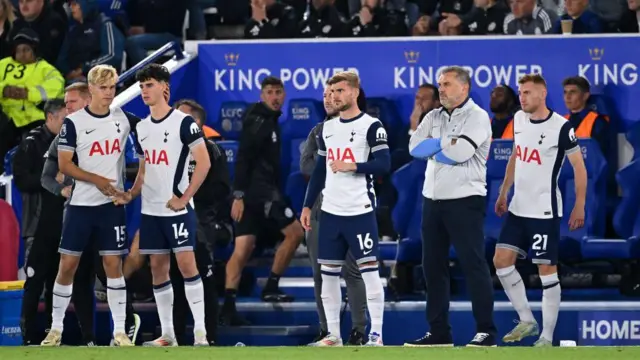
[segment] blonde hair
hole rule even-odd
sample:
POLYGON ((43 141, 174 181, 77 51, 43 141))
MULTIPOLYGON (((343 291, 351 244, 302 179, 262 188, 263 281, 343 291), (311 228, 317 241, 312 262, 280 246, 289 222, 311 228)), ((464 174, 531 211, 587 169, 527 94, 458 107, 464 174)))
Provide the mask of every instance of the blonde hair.
POLYGON ((528 74, 519 79, 518 83, 520 84, 518 85, 522 85, 526 83, 531 82, 535 84, 545 86, 543 87, 547 88, 547 85, 545 80, 542 75, 535 73, 531 73, 533 74, 528 74))
POLYGON ((78 91, 80 95, 84 98, 87 98, 91 96, 89 89, 87 84, 82 82, 78 82, 70 85, 65 88, 65 92, 76 91, 78 91))
POLYGON ((118 75, 116 69, 109 65, 98 65, 90 69, 87 78, 89 85, 101 85, 105 83, 110 82, 117 83, 118 79, 118 75))
POLYGON ((346 72, 341 72, 337 73, 328 81, 328 85, 333 85, 344 81, 348 83, 352 88, 359 89, 360 87, 360 80, 358 75, 354 72, 348 71, 344 71, 346 72))
POLYGON ((3 14, 5 18, 9 23, 9 27, 12 28, 12 26, 17 17, 15 9, 11 0, 0 0, 0 5, 3 9, 3 14))

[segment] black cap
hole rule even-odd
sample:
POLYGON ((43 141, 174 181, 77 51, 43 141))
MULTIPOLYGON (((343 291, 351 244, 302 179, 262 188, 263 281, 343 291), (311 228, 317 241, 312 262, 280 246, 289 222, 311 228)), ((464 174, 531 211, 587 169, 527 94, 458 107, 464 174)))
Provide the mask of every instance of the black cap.
POLYGON ((11 39, 14 52, 17 46, 21 44, 26 44, 31 46, 35 53, 40 41, 39 36, 33 29, 29 28, 23 28, 11 39))

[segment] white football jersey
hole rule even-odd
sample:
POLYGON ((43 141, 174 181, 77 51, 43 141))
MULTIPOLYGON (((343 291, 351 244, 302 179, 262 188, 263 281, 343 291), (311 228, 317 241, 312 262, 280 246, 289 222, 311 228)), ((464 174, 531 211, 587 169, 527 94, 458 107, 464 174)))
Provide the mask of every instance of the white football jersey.
POLYGON ((515 159, 514 194, 508 210, 515 215, 528 218, 544 219, 548 218, 561 217, 563 213, 561 193, 557 184, 560 172, 566 155, 580 150, 574 130, 569 121, 553 111, 546 120, 531 120, 530 115, 521 110, 514 115, 514 143, 515 159))
POLYGON ((189 184, 188 169, 190 154, 190 149, 194 146, 204 142, 202 132, 192 117, 178 110, 171 110, 163 119, 155 120, 150 116, 139 122, 136 128, 137 138, 136 150, 139 157, 145 158, 145 173, 141 196, 142 196, 142 214, 156 216, 174 216, 187 213, 187 209, 177 212, 167 208, 166 203, 174 196, 181 197, 189 184))
MULTIPOLYGON (((78 167, 85 171, 116 181, 112 185, 118 189, 123 190, 124 178, 124 155, 127 138, 131 130, 140 119, 117 108, 111 109, 109 113, 103 116, 92 114, 87 107, 67 116, 59 134, 58 150, 75 152, 74 161, 78 167)), ((75 181, 69 204, 80 206, 96 206, 111 202, 110 198, 101 193, 94 184, 81 181, 75 181)))
POLYGON ((351 216, 363 214, 373 211, 376 204, 376 198, 373 183, 374 179, 372 175, 352 172, 341 172, 333 173, 330 167, 331 161, 340 160, 349 163, 363 163, 369 161, 373 153, 388 148, 387 139, 387 134, 382 124, 378 119, 363 113, 354 119, 346 120, 338 118, 328 120, 324 123, 322 132, 319 136, 319 145, 318 154, 326 157, 326 178, 323 192, 322 210, 335 215, 346 216, 351 216))

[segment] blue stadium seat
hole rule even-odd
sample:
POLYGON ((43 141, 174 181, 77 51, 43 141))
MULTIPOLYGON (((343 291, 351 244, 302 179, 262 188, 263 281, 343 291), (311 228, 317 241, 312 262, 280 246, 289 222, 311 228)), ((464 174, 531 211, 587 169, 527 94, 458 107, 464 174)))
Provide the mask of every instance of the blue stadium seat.
MULTIPOLYGON (((499 195, 499 190, 504 178, 507 164, 513 148, 513 141, 509 140, 494 140, 492 142, 489 157, 487 163, 487 204, 485 222, 485 237, 487 241, 495 244, 498 238, 502 227, 503 219, 499 217, 495 214, 494 207, 499 195)), ((511 191, 510 198, 513 192, 511 191)))
POLYGON ((395 140, 405 127, 407 121, 408 123, 408 118, 404 121, 400 116, 394 102, 385 98, 375 97, 367 99, 367 107, 366 111, 369 115, 380 119, 388 133, 389 146, 392 150, 395 149, 396 144, 395 140))
POLYGON ((8 151, 4 159, 4 172, 7 176, 12 174, 12 166, 13 158, 18 148, 17 146, 8 151))
POLYGON ((230 179, 233 180, 235 172, 235 161, 237 152, 240 144, 236 141, 230 140, 224 140, 222 141, 218 141, 216 142, 225 152, 227 159, 230 179))
POLYGON ((602 115, 609 117, 615 116, 615 113, 612 112, 615 107, 615 104, 611 103, 611 99, 603 95, 592 94, 588 101, 588 106, 594 111, 602 115))
POLYGON ((286 119, 281 124, 281 165, 282 163, 281 173, 282 179, 287 179, 289 173, 299 170, 298 163, 291 169, 291 165, 299 160, 300 156, 299 144, 306 139, 308 135, 315 125, 322 121, 325 115, 322 103, 314 99, 295 99, 290 101, 286 119))
POLYGON ((413 160, 396 171, 392 176, 392 182, 398 193, 398 198, 395 206, 392 212, 392 217, 395 229, 401 238, 409 237, 409 227, 412 222, 412 218, 415 214, 416 204, 421 210, 422 202, 422 195, 421 194, 424 181, 424 175, 426 168, 426 161, 420 160, 413 160))
POLYGON ((624 239, 606 239, 586 238, 582 240, 581 249, 582 258, 586 260, 623 259, 631 259, 636 257, 638 238, 624 239))
POLYGON ((226 102, 221 105, 220 116, 214 124, 207 124, 219 130, 223 138, 230 140, 238 140, 242 129, 242 122, 244 113, 249 105, 248 103, 239 101, 235 101, 231 102, 226 102))
POLYGON ((637 160, 640 156, 640 120, 631 125, 626 134, 627 140, 633 148, 634 152, 632 160, 637 160))
POLYGON ((401 120, 407 125, 408 125, 411 113, 412 113, 415 101, 415 94, 403 94, 392 98, 394 102, 401 120))
POLYGON ((300 170, 300 160, 302 148, 307 139, 301 138, 291 139, 290 146, 290 158, 291 156, 290 165, 290 173, 292 173, 300 170))
POLYGON ((303 174, 299 171, 291 173, 288 177, 286 184, 285 190, 285 194, 291 202, 291 206, 298 215, 300 214, 304 204, 304 200, 306 192, 307 185, 307 181, 303 174))
POLYGON ((616 209, 613 218, 613 223, 616 233, 623 238, 628 238, 634 235, 633 230, 636 219, 640 218, 640 187, 638 187, 638 181, 640 178, 640 160, 636 159, 618 171, 616 175, 617 182, 622 192, 621 200, 616 209))

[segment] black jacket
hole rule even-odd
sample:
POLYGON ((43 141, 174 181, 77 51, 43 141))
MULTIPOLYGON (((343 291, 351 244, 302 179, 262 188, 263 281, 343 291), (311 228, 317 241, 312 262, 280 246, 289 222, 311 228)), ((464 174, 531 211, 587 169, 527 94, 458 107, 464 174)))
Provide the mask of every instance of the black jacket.
POLYGON ((345 22, 343 18, 334 6, 327 5, 319 10, 312 8, 307 19, 302 21, 299 28, 299 36, 304 38, 335 37, 352 37, 350 28, 345 22))
MULTIPOLYGON (((211 166, 207 175, 204 181, 194 196, 194 201, 196 213, 206 213, 216 221, 227 221, 230 217, 230 204, 231 186, 226 154, 213 140, 205 140, 206 145, 210 160, 211 166)), ((190 180, 195 169, 196 161, 191 159, 188 170, 190 180)))
POLYGON ((67 31, 67 22, 57 12, 53 11, 46 0, 45 5, 39 17, 30 23, 23 18, 19 18, 14 22, 9 40, 20 32, 23 28, 30 28, 38 34, 39 40, 38 52, 41 57, 51 64, 55 64, 67 31))
POLYGON ((268 201, 275 200, 279 191, 281 183, 280 166, 280 130, 277 121, 283 112, 270 110, 264 103, 259 102, 250 106, 245 113, 243 121, 239 147, 236 160, 233 191, 244 193, 249 200, 268 201))
POLYGON ((373 17, 371 22, 362 26, 359 15, 355 15, 348 23, 347 26, 353 37, 379 37, 408 36, 408 21, 407 14, 403 11, 376 7, 373 11, 373 17))
POLYGON ((298 26, 296 15, 293 7, 280 3, 275 3, 267 9, 266 14, 267 19, 263 20, 262 22, 258 22, 252 18, 247 23, 245 27, 245 38, 250 39, 288 38, 296 37, 297 24, 298 26))
POLYGON ((39 227, 52 226, 51 233, 61 231, 62 221, 62 215, 65 199, 55 195, 44 189, 41 184, 41 176, 49 147, 55 136, 46 126, 42 125, 30 131, 25 139, 21 142, 13 160, 13 171, 15 184, 22 195, 22 237, 34 237, 39 227))

